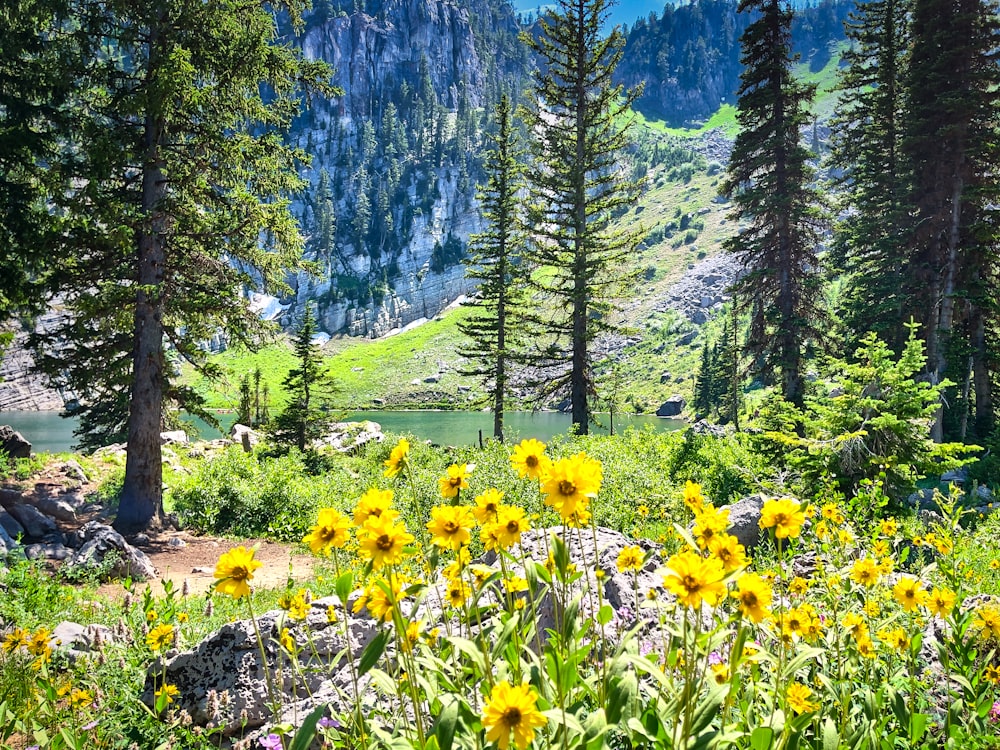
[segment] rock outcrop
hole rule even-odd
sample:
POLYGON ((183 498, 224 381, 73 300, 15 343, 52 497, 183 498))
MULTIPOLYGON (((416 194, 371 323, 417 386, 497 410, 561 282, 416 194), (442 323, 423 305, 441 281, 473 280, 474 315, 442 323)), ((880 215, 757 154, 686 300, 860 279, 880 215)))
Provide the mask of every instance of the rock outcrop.
POLYGON ((16 431, 11 427, 3 424, 0 428, 0 451, 12 459, 29 458, 31 454, 32 445, 21 433, 16 431))

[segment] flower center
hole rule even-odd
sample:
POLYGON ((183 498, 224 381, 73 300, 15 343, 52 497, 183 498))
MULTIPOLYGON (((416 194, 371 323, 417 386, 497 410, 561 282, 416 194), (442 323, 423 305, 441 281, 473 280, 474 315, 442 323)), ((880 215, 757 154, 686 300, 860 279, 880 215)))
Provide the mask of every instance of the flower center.
POLYGON ((691 574, 683 576, 682 583, 685 589, 690 592, 696 592, 700 590, 701 586, 700 582, 693 576, 691 574))
POLYGON ((522 715, 519 709, 515 707, 509 707, 504 713, 502 717, 502 723, 509 727, 513 728, 519 725, 522 719, 522 715))
POLYGON ((525 465, 530 468, 536 468, 539 463, 539 458, 535 455, 528 455, 525 459, 525 465))
POLYGON ((517 521, 509 521, 506 526, 507 532, 512 534, 516 533, 519 529, 519 525, 517 521))
POLYGON ((391 537, 387 534, 381 534, 376 541, 376 546, 379 550, 383 551, 387 551, 393 548, 393 541, 391 537))
POLYGON ((446 521, 443 526, 445 533, 450 534, 456 534, 459 530, 459 525, 453 521, 446 521))
POLYGON ((571 482, 565 479, 560 481, 558 487, 560 494, 566 496, 571 496, 576 493, 576 489, 575 485, 571 482))
POLYGON ((757 607, 758 603, 757 595, 751 591, 741 593, 740 600, 744 606, 751 609, 757 607))
POLYGON ((236 566, 232 569, 232 573, 230 577, 234 580, 241 581, 246 580, 249 576, 249 572, 246 567, 242 566, 236 566))
POLYGON ((775 516, 775 526, 782 526, 788 523, 788 519, 785 513, 777 513, 775 516))

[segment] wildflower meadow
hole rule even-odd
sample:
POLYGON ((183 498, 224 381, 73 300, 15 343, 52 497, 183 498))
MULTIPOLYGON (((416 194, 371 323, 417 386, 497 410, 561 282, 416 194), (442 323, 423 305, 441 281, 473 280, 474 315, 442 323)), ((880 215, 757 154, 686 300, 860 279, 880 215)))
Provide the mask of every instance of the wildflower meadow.
MULTIPOLYGON (((11 748, 171 747, 354 748, 581 748, 776 748, 1000 748, 1000 599, 997 595, 996 518, 970 518, 960 490, 936 494, 938 513, 862 513, 828 484, 809 497, 775 493, 762 497, 751 546, 734 535, 730 507, 714 501, 705 484, 686 479, 610 515, 601 507, 617 478, 591 444, 522 442, 509 451, 497 446, 480 467, 471 452, 431 474, 403 438, 369 462, 353 496, 320 496, 299 539, 319 560, 313 580, 267 592, 254 588, 261 564, 252 545, 236 546, 216 559, 214 590, 206 599, 169 588, 161 598, 129 588, 122 601, 101 602, 46 577, 28 562, 8 566, 1 581, 6 593, 0 666, 0 742, 11 748), (250 622, 264 668, 268 722, 256 725, 195 720, 169 670, 170 659, 229 620, 250 622), (283 691, 333 667, 311 641, 310 617, 343 631, 349 677, 336 696, 290 722, 281 720, 283 691), (51 620, 67 612, 112 624, 87 656, 67 659, 51 637, 51 620), (610 517, 631 537, 607 567, 598 566, 598 535, 610 517), (355 654, 349 630, 360 619, 372 624, 374 636, 355 654), (621 601, 608 601, 605 583, 613 577, 627 581, 621 601)), ((203 715, 222 715, 227 696, 205 695, 203 715)), ((882 491, 877 480, 863 491, 882 491)))

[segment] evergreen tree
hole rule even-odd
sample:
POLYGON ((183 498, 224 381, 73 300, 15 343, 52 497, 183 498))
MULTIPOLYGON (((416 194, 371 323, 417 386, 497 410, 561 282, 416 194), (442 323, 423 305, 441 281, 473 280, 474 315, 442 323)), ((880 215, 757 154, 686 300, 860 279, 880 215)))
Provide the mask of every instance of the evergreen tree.
POLYGON ((632 203, 638 188, 622 174, 616 159, 628 142, 625 114, 639 92, 613 85, 612 76, 622 54, 623 36, 617 27, 604 39, 600 29, 607 16, 610 0, 558 0, 555 10, 539 20, 540 35, 524 37, 541 62, 535 77, 533 98, 525 113, 526 126, 533 135, 534 166, 528 174, 536 213, 531 222, 534 232, 534 262, 553 271, 544 290, 554 311, 566 311, 568 319, 553 315, 535 318, 553 340, 536 362, 553 375, 543 384, 542 396, 569 389, 573 427, 582 434, 589 432, 590 402, 595 393, 590 349, 599 335, 616 329, 612 319, 616 303, 638 278, 632 255, 641 236, 636 232, 610 230, 613 212, 632 203), (568 372, 563 365, 568 357, 570 364, 568 372))
MULTIPOLYGON (((912 221, 906 270, 907 311, 923 324, 920 330, 926 341, 928 377, 935 384, 949 378, 961 383, 974 377, 976 433, 985 436, 993 429, 992 369, 996 358, 988 349, 987 329, 996 324, 997 236, 996 212, 1000 199, 997 178, 997 112, 1000 80, 998 19, 994 4, 978 0, 915 0, 912 21, 913 42, 907 88, 907 127, 903 147, 913 172, 912 221)), ((946 391, 932 431, 935 440, 943 440, 946 432, 963 433, 969 406, 954 390, 946 391)))
POLYGON ((295 333, 294 350, 299 365, 289 371, 282 384, 289 393, 289 402, 283 411, 275 418, 273 430, 274 440, 279 443, 294 445, 300 452, 310 450, 313 442, 329 433, 331 424, 336 420, 330 410, 334 388, 332 378, 325 369, 318 347, 313 340, 317 333, 316 323, 311 304, 306 304, 302 322, 295 333))
POLYGON ((741 39, 743 64, 737 118, 741 128, 735 142, 722 191, 733 199, 735 210, 733 217, 746 223, 736 236, 725 242, 725 248, 739 259, 747 273, 735 286, 741 309, 751 313, 747 351, 766 372, 778 371, 782 396, 800 407, 804 393, 802 362, 804 343, 819 336, 817 323, 820 317, 817 247, 821 221, 819 192, 809 184, 813 173, 808 164, 809 153, 800 142, 800 128, 808 122, 807 107, 815 88, 793 80, 789 30, 793 12, 779 0, 740 0, 739 11, 758 11, 759 17, 748 26, 741 39))
POLYGON ((479 194, 481 209, 486 226, 485 231, 470 238, 470 256, 467 260, 467 276, 479 282, 479 292, 468 304, 474 309, 458 327, 470 341, 458 351, 468 362, 462 373, 479 377, 490 392, 494 421, 494 437, 503 442, 505 402, 509 394, 509 368, 515 356, 526 283, 524 256, 525 238, 519 200, 524 187, 521 148, 513 125, 509 98, 504 94, 496 107, 497 133, 491 138, 493 147, 487 154, 487 182, 479 194))
MULTIPOLYGON (((167 344, 182 358, 204 369, 205 355, 197 344, 221 332, 232 342, 254 344, 265 325, 249 309, 242 290, 260 283, 281 288, 286 269, 298 263, 303 249, 298 227, 280 196, 303 188, 296 169, 305 155, 286 146, 281 133, 297 110, 297 97, 303 85, 326 89, 327 65, 305 62, 289 47, 279 43, 271 7, 223 0, 208 3, 179 0, 96 0, 75 5, 77 38, 87 42, 85 73, 73 81, 79 108, 70 159, 61 163, 75 190, 50 196, 69 219, 63 233, 62 261, 53 280, 71 317, 47 337, 65 342, 57 355, 42 356, 42 363, 54 381, 82 395, 80 403, 84 444, 126 436, 128 451, 116 527, 129 532, 156 523, 162 507, 161 432, 166 404, 178 402, 191 412, 204 414, 192 391, 175 386, 164 355, 167 344)), ((278 4, 297 23, 302 6, 296 1, 278 4)))
POLYGON ((237 411, 236 422, 250 427, 254 426, 252 403, 252 396, 250 380, 250 376, 248 372, 241 378, 239 387, 240 399, 237 411))
POLYGON ((695 382, 692 407, 697 418, 706 418, 711 416, 714 407, 713 394, 715 386, 714 380, 713 353, 706 336, 699 362, 699 367, 695 382))
MULTIPOLYGON (((0 325, 21 311, 34 312, 43 307, 44 297, 36 288, 54 255, 51 249, 59 234, 58 216, 48 208, 48 196, 65 189, 65 175, 49 167, 62 157, 62 148, 73 114, 72 100, 74 68, 79 64, 77 40, 63 30, 71 4, 64 0, 20 0, 0 6, 0 26, 3 30, 0 46, 0 325)), ((9 337, 0 334, 0 356, 4 339, 9 337)))
POLYGON ((909 44, 908 15, 912 0, 872 0, 860 2, 845 27, 852 46, 841 56, 846 65, 840 73, 840 96, 833 126, 831 163, 841 171, 837 183, 844 189, 839 212, 845 218, 837 225, 832 255, 839 272, 846 273, 841 316, 856 341, 867 331, 873 331, 895 348, 902 346, 906 334, 903 324, 902 244, 909 206, 909 173, 901 149, 904 125, 904 96, 909 44))

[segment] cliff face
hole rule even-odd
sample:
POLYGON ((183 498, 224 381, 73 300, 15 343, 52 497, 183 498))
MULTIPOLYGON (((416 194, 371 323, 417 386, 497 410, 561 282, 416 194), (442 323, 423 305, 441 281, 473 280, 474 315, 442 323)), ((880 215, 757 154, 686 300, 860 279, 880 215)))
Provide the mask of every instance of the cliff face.
MULTIPOLYGON (((0 411, 28 411, 61 410, 71 394, 67 394, 66 400, 60 392, 50 388, 33 370, 34 364, 33 357, 27 348, 28 330, 17 329, 11 345, 0 359, 0 411)), ((53 326, 61 315, 53 309, 37 320, 37 328, 42 329, 53 326)), ((4 422, 0 415, 0 425, 4 422)))
POLYGON ((511 7, 501 0, 368 0, 364 10, 348 13, 319 2, 299 42, 306 56, 325 60, 336 70, 333 82, 345 92, 332 100, 314 99, 296 124, 292 138, 311 155, 310 188, 293 203, 307 237, 307 255, 323 269, 319 277, 302 275, 294 280, 295 295, 282 323, 290 327, 298 321, 307 300, 316 303, 320 328, 329 333, 377 337, 420 318, 431 317, 472 288, 459 261, 471 234, 482 229, 474 193, 482 173, 483 129, 500 91, 518 88, 526 60, 516 44, 517 26, 511 7))

